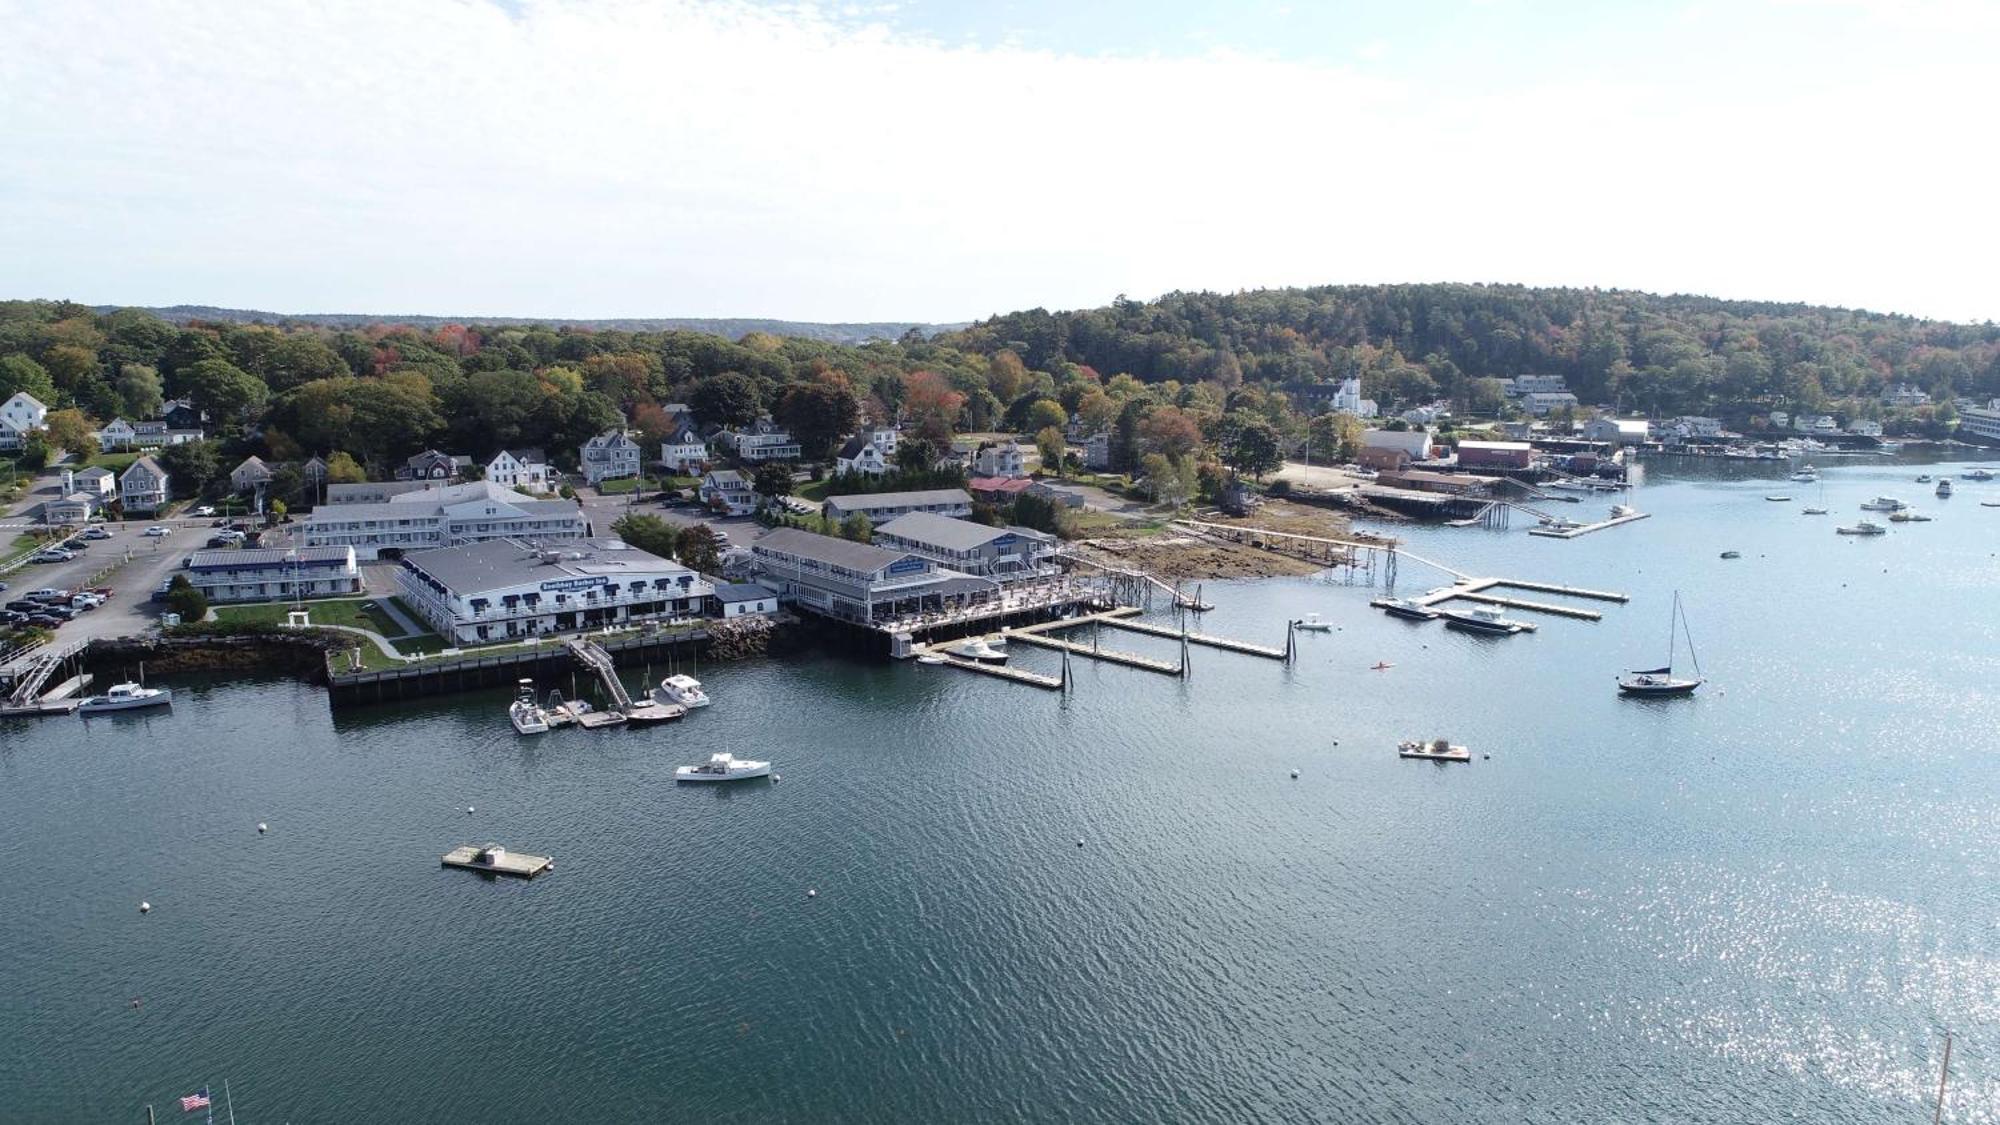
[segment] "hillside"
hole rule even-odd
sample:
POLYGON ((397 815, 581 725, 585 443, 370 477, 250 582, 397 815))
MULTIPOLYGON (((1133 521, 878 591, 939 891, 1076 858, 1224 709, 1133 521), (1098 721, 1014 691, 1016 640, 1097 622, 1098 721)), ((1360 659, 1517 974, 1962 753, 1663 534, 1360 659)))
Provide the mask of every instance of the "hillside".
MULTIPOLYGON (((734 338, 753 332, 843 343, 895 340, 913 329, 928 333, 965 326, 924 324, 919 322, 825 323, 753 318, 625 318, 585 319, 323 313, 294 314, 199 305, 177 305, 140 309, 173 324, 187 324, 195 321, 243 324, 304 324, 337 329, 363 328, 374 325, 401 325, 428 330, 454 324, 473 324, 491 326, 534 326, 632 332, 692 331, 734 338)), ((93 307, 100 313, 108 313, 125 306, 102 305, 93 307)))

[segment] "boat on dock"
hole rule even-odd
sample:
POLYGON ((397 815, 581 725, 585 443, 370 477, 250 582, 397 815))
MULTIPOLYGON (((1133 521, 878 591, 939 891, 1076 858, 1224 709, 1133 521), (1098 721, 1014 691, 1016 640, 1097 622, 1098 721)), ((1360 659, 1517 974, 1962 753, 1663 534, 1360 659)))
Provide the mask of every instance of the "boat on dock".
POLYGON ((738 759, 726 752, 712 754, 709 761, 700 765, 677 767, 675 774, 677 782, 715 782, 743 780, 767 776, 770 772, 771 762, 738 759))
POLYGON ((518 680, 516 698, 510 705, 508 711, 510 721, 517 732, 522 735, 545 733, 550 729, 550 723, 547 715, 538 703, 534 684, 531 679, 518 680))
POLYGON ((1294 623, 1296 628, 1303 631, 1318 632, 1329 632, 1332 627, 1330 623, 1323 620, 1317 612, 1310 612, 1303 618, 1294 623))
POLYGON ((1618 677, 1618 689, 1621 694, 1642 697, 1673 697, 1690 695, 1704 683, 1681 601, 1676 591, 1670 614, 1670 636, 1668 662, 1661 668, 1629 671, 1618 677), (1682 633, 1686 633, 1690 656, 1695 668, 1694 678, 1676 677, 1673 672, 1677 641, 1682 633))
POLYGON ((1891 512, 1901 510, 1909 506, 1898 498, 1886 496, 1878 496, 1860 505, 1862 510, 1869 511, 1891 512))
POLYGON ((1937 483, 1933 494, 1938 498, 1949 498, 1953 492, 1953 487, 1950 479, 1940 479, 1937 483))
POLYGON ((1886 533, 1886 529, 1879 525, 1864 519, 1851 526, 1838 527, 1836 530, 1838 534, 1856 536, 1879 536, 1886 533))
POLYGON ((1528 626, 1524 623, 1506 618, 1498 608, 1484 605, 1475 605, 1465 609, 1449 609, 1436 611, 1444 620, 1447 627, 1484 635, 1512 636, 1526 630, 1528 626))
POLYGON ((1387 614, 1408 620, 1425 621, 1433 620, 1440 616, 1440 612, 1421 602, 1407 598, 1388 598, 1375 603, 1387 614))
POLYGON ((1637 509, 1629 505, 1621 504, 1615 504, 1610 507, 1610 518, 1615 519, 1621 519, 1637 515, 1637 509))
POLYGON ((1399 758, 1447 762, 1458 762, 1469 763, 1472 759, 1469 747, 1452 744, 1447 739, 1439 738, 1430 740, 1405 740, 1398 745, 1399 758))
POLYGON ((945 651, 950 655, 984 664, 1005 664, 1009 658, 1008 653, 992 644, 985 637, 976 637, 945 651))
POLYGON ((86 714, 171 706, 172 689, 144 687, 142 683, 126 682, 112 685, 105 694, 87 697, 78 703, 77 712, 86 714))
POLYGON ((656 703, 675 704, 687 709, 710 706, 711 700, 700 682, 693 677, 685 674, 677 674, 666 677, 650 694, 656 703))

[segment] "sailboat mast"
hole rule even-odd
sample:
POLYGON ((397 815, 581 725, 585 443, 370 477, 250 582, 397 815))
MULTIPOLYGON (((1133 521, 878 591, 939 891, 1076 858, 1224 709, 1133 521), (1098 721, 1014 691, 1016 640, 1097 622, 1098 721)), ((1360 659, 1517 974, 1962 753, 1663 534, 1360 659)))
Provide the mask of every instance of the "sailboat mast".
POLYGON ((1669 645, 1669 658, 1667 667, 1670 675, 1674 662, 1675 644, 1679 627, 1680 611, 1679 592, 1675 590, 1670 618, 1669 645))
POLYGON ((1944 1104, 1949 1071, 1949 1067, 1952 1045, 1952 1035, 1948 1030, 1945 1045, 1945 1049, 1933 1119, 1934 1125, 1938 1125, 1941 1120, 1942 1109, 1944 1104))

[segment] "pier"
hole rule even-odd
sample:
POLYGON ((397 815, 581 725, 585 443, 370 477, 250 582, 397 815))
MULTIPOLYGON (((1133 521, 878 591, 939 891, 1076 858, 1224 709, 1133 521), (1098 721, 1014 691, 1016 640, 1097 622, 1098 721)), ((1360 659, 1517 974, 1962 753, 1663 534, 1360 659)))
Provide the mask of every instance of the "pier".
POLYGON ((11 680, 8 694, 0 702, 0 717, 33 717, 73 714, 81 704, 79 695, 91 682, 90 674, 76 673, 47 691, 43 690, 51 678, 86 647, 87 642, 72 642, 59 647, 43 646, 18 651, 8 665, 5 673, 11 680))
MULTIPOLYGON (((1064 653, 1065 663, 1072 656, 1096 659, 1118 665, 1165 675, 1187 676, 1186 645, 1199 644, 1225 651, 1284 662, 1292 658, 1288 650, 1207 634, 1183 631, 1168 627, 1130 619, 1141 612, 1137 607, 1123 606, 1112 609, 1007 629, 988 636, 1064 653), (1087 625, 1107 626, 1156 637, 1184 642, 1180 661, 1167 661, 1127 651, 1056 638, 1046 634, 1087 625)), ((912 644, 910 653, 932 662, 1052 690, 1064 689, 1065 677, 1043 675, 999 664, 987 664, 955 656, 950 650, 966 638, 958 640, 912 644)))
POLYGON ((1145 622, 1106 617, 1101 623, 1112 627, 1175 640, 1185 638, 1190 643, 1246 655, 1282 661, 1289 659, 1285 649, 1257 644, 1193 631, 1183 633, 1178 630, 1145 622))
MULTIPOLYGON (((333 706, 378 702, 511 685, 522 676, 549 680, 574 667, 573 657, 561 643, 518 644, 497 652, 477 649, 426 657, 395 668, 367 671, 350 670, 342 653, 329 654, 326 661, 329 696, 333 706)), ((686 658, 690 646, 700 646, 710 639, 706 627, 677 628, 644 629, 608 637, 593 638, 591 643, 614 657, 663 661, 686 658)))
MULTIPOLYGON (((1434 607, 1453 600, 1462 600, 1592 622, 1602 620, 1602 614, 1598 611, 1578 607, 1505 596, 1490 591, 1502 589, 1514 589, 1623 604, 1629 601, 1629 596, 1621 593, 1515 579, 1484 577, 1467 579, 1408 599, 1424 607, 1434 607)), ((1382 598, 1369 603, 1376 608, 1382 608, 1387 604, 1382 598)), ((1536 629, 1531 623, 1523 623, 1531 630, 1536 629)))
POLYGON ((476 871, 489 874, 502 874, 528 879, 552 869, 553 862, 551 857, 512 853, 494 843, 481 846, 462 846, 444 854, 440 859, 443 866, 476 871))
POLYGON ((1010 640, 1096 659, 1112 663, 1168 675, 1180 676, 1185 671, 1181 665, 1143 656, 1125 651, 1061 640, 1036 633, 1005 633, 1010 640))
POLYGON ((1633 512, 1624 515, 1613 517, 1603 521, 1565 529, 1542 527, 1531 528, 1528 533, 1535 536, 1568 540, 1592 533, 1649 518, 1650 513, 1640 512, 1633 512))

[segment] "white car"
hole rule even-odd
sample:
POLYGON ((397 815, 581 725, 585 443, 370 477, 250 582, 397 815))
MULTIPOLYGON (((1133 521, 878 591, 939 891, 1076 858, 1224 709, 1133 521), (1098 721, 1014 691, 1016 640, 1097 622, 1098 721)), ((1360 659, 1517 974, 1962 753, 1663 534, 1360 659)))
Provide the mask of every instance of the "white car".
POLYGON ((164 526, 157 525, 147 527, 143 535, 150 537, 162 537, 170 534, 170 529, 164 526))
POLYGON ((212 506, 203 505, 193 509, 191 515, 197 517, 212 517, 216 515, 216 509, 212 506))

